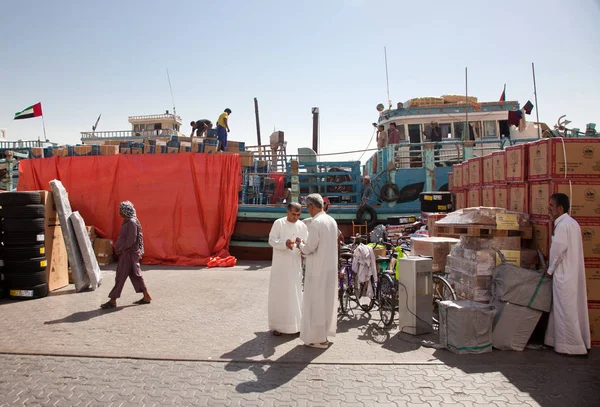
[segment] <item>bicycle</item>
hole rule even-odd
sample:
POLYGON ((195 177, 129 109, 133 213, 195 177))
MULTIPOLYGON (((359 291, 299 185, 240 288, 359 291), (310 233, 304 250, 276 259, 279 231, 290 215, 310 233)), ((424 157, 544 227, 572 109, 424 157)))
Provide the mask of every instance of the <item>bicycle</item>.
POLYGON ((352 267, 353 253, 360 243, 361 240, 366 240, 366 236, 356 235, 351 238, 353 241, 351 245, 341 245, 339 248, 338 262, 339 260, 338 285, 338 293, 339 309, 342 314, 344 314, 348 312, 351 300, 358 303, 358 299, 356 295, 355 286, 355 281, 358 281, 356 274, 352 267), (358 239, 359 243, 357 244, 358 239))

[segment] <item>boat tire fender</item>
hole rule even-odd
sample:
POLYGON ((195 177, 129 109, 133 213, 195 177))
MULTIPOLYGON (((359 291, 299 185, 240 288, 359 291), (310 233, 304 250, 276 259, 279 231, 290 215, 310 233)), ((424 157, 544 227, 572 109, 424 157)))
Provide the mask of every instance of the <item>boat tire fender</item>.
POLYGON ((400 198, 400 189, 396 184, 387 182, 389 183, 384 184, 381 190, 379 198, 383 201, 388 202, 398 201, 400 198))
POLYGON ((377 218, 377 214, 375 210, 375 209, 368 205, 363 205, 357 210, 356 215, 357 223, 365 223, 363 222, 367 221, 368 223, 369 228, 373 228, 371 227, 376 224, 377 218), (365 218, 367 212, 370 216, 370 220, 366 220, 365 218))

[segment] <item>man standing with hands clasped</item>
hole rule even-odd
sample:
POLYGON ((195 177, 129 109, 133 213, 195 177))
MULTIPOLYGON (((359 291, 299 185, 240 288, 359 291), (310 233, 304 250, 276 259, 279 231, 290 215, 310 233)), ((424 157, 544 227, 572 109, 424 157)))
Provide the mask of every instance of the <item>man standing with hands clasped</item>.
POLYGON ((337 255, 338 235, 338 227, 336 221, 324 211, 324 201, 320 194, 309 194, 306 199, 307 209, 312 218, 308 226, 308 238, 306 243, 297 238, 296 243, 306 258, 306 269, 304 287, 304 296, 300 334, 300 338, 307 346, 326 350, 330 344, 327 338, 335 336, 337 327, 337 307, 338 259, 337 255))
POLYGON ((591 339, 587 306, 586 282, 582 236, 579 224, 569 214, 570 204, 568 195, 557 193, 551 196, 549 204, 549 213, 554 221, 554 231, 551 244, 548 269, 545 273, 553 279, 553 301, 545 338, 545 344, 553 347, 557 353, 572 355, 586 355, 591 345, 591 339))
POLYGON ((300 332, 302 300, 302 273, 301 254, 295 243, 296 239, 307 240, 307 226, 299 220, 302 210, 301 204, 292 202, 287 204, 287 216, 275 221, 269 235, 269 243, 273 248, 273 256, 270 279, 268 303, 268 319, 269 327, 275 336, 283 334, 294 334, 300 332))

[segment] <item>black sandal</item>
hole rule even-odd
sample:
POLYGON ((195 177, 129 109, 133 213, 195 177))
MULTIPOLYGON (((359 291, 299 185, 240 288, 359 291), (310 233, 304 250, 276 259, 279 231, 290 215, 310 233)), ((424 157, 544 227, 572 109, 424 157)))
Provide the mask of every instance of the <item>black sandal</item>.
POLYGON ((275 330, 274 332, 273 330, 273 335, 276 336, 280 336, 283 334, 280 332, 275 330))
POLYGON ((134 302, 133 304, 137 305, 141 305, 150 304, 151 302, 152 301, 147 301, 143 299, 141 299, 139 300, 134 302))
POLYGON ((110 301, 107 302, 102 304, 101 304, 100 308, 103 309, 107 309, 114 308, 117 306, 110 301))

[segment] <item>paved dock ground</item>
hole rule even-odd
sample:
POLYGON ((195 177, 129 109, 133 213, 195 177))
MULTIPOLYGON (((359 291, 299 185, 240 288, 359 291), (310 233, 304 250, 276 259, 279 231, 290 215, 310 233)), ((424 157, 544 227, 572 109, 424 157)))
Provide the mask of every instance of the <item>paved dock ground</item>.
POLYGON ((484 355, 456 355, 444 350, 422 347, 421 340, 437 340, 436 334, 416 337, 400 332, 398 325, 384 330, 376 311, 368 315, 358 310, 338 320, 338 334, 328 350, 305 348, 297 336, 273 337, 267 326, 267 299, 270 263, 247 262, 228 269, 183 268, 144 266, 144 277, 154 301, 149 305, 132 305, 139 297, 128 282, 117 308, 103 311, 98 308, 112 287, 115 266, 104 267, 103 284, 97 291, 75 293, 72 285, 41 299, 29 301, 0 300, 0 405, 86 406, 153 405, 263 405, 286 406, 298 405, 523 406, 598 406, 600 390, 600 350, 593 351, 588 358, 559 356, 549 349, 527 350, 523 352, 494 351, 484 355))

